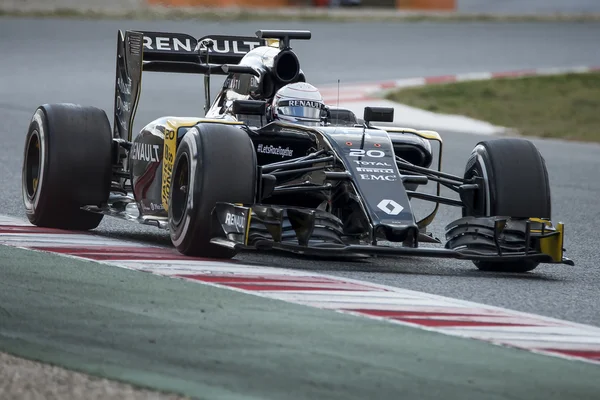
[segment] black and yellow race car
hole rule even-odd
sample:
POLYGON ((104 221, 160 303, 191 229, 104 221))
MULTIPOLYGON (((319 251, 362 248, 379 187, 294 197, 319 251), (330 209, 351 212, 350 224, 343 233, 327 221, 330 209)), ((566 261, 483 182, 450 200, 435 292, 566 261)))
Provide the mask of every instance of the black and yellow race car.
POLYGON ((387 126, 393 119, 393 109, 366 107, 361 118, 344 108, 326 107, 321 125, 309 126, 266 118, 268 105, 277 90, 287 84, 307 81, 289 41, 311 39, 308 31, 261 30, 251 37, 213 35, 197 39, 189 35, 160 32, 118 31, 113 127, 102 109, 69 104, 44 104, 35 111, 26 137, 22 181, 23 198, 28 219, 37 226, 76 230, 96 229, 105 214, 169 230, 173 245, 184 255, 227 259, 244 250, 279 250, 318 256, 408 255, 472 260, 480 270, 528 272, 541 263, 574 263, 563 256, 563 224, 551 222, 551 194, 544 158, 530 141, 513 137, 482 141, 470 152, 463 177, 441 172, 442 140, 437 132, 387 126), (206 104, 204 117, 165 116, 149 123, 134 137, 132 128, 140 95, 142 73, 150 71, 204 75, 206 104), (461 208, 463 217, 446 226, 445 244, 427 231, 441 204, 461 208), (418 219, 412 207, 416 200, 431 202, 433 210, 418 219), (210 78, 213 74, 225 77, 221 91, 211 101, 210 78), (455 198, 441 196, 442 186, 458 194, 455 198))

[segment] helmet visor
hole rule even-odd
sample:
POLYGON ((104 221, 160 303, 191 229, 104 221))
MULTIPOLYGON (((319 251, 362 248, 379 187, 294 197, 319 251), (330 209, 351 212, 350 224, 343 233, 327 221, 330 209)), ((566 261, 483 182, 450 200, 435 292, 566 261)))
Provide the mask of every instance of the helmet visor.
POLYGON ((304 119, 320 120, 323 107, 322 103, 316 101, 296 100, 289 100, 285 101, 280 101, 277 105, 277 114, 284 116, 299 118, 304 119))

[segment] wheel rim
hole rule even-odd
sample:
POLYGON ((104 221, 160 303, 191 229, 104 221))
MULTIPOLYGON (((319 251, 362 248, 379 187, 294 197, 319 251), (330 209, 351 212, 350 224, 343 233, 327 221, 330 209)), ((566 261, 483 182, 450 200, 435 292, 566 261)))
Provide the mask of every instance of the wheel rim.
MULTIPOLYGON (((486 199, 486 194, 477 190, 473 197, 473 202, 474 210, 480 212, 481 216, 485 216, 487 208, 486 199)), ((484 186, 483 190, 487 192, 487 187, 484 187, 487 183, 479 170, 474 167, 470 174, 466 177, 467 179, 480 178, 484 179, 484 186)), ((478 214, 477 212, 474 214, 478 214)))
POLYGON ((478 216, 491 216, 491 198, 489 178, 488 175, 483 158, 479 153, 476 156, 477 161, 467 172, 464 177, 466 179, 471 179, 477 177, 483 179, 483 193, 479 192, 476 193, 473 199, 474 201, 473 205, 475 210, 480 211, 482 215, 475 215, 478 216))
POLYGON ((478 154, 478 162, 476 171, 477 175, 483 179, 485 192, 482 199, 484 216, 492 216, 491 191, 489 177, 488 173, 484 159, 481 154, 478 154))
POLYGON ((34 198, 37 192, 39 184, 41 168, 41 161, 40 140, 38 131, 33 131, 28 143, 25 164, 25 184, 27 197, 31 200, 34 198))
POLYGON ((173 177, 172 184, 174 185, 172 189, 171 208, 171 217, 172 221, 175 225, 179 225, 183 219, 187 207, 188 199, 190 175, 189 174, 189 162, 187 154, 183 153, 176 167, 173 177))

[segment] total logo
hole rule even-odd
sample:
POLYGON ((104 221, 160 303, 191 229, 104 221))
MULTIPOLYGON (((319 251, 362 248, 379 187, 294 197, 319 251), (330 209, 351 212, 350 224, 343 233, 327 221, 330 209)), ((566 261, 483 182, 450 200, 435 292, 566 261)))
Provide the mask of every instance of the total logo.
POLYGON ((387 163, 387 162, 367 161, 353 160, 354 162, 355 163, 359 165, 370 166, 387 167, 391 167, 391 164, 387 163))
POLYGON ((377 208, 389 215, 397 215, 405 208, 393 200, 385 199, 383 200, 382 200, 377 204, 377 208))

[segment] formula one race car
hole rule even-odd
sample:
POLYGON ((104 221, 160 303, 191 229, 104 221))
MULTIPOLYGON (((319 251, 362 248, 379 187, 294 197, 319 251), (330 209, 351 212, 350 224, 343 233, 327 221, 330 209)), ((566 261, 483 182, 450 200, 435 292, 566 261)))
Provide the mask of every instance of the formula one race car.
POLYGON ((393 122, 393 108, 366 107, 360 120, 351 110, 324 105, 318 91, 308 83, 289 41, 311 39, 311 32, 259 30, 255 37, 209 36, 198 39, 185 34, 127 31, 118 31, 114 123, 112 129, 104 110, 68 104, 46 104, 36 109, 26 137, 22 183, 23 198, 29 221, 38 226, 77 230, 96 229, 105 214, 169 230, 173 245, 184 255, 228 259, 242 250, 278 250, 317 256, 424 256, 472 260, 480 270, 524 272, 532 270, 540 263, 574 263, 563 256, 563 224, 552 225, 550 187, 544 160, 532 142, 512 137, 479 142, 468 159, 463 177, 441 172, 442 139, 436 132, 374 125, 393 122), (205 117, 164 117, 148 123, 134 139, 131 131, 138 104, 143 71, 202 74, 205 80, 205 117), (447 226, 445 246, 421 247, 420 243, 443 243, 427 231, 441 204, 462 208, 462 217, 447 226), (413 200, 430 201, 434 210, 419 219, 413 210, 413 200), (223 87, 211 103, 210 76, 224 75, 223 87), (440 196, 442 185, 457 193, 458 199, 440 196), (423 191, 428 183, 435 184, 436 193, 423 191), (437 159, 431 146, 440 148, 437 159))

